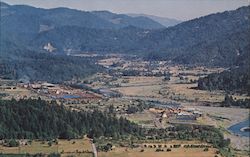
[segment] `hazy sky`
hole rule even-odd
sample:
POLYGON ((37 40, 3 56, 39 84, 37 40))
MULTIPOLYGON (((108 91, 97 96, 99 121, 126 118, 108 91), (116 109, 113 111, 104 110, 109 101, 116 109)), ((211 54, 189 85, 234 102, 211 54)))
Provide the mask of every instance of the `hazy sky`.
POLYGON ((250 5, 250 0, 0 0, 1 1, 11 4, 26 4, 38 7, 45 8, 66 7, 73 8, 81 10, 89 11, 96 10, 108 10, 117 13, 141 13, 155 15, 164 17, 175 18, 181 20, 186 20, 202 16, 207 15, 211 13, 221 12, 227 10, 232 10, 242 6, 250 5))

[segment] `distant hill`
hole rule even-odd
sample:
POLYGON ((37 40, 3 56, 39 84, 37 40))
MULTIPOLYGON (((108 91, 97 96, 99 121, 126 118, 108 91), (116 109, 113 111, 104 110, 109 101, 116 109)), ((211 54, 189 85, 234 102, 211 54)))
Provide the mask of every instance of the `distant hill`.
POLYGON ((23 26, 25 22, 32 22, 34 26, 33 25, 33 30, 40 31, 44 31, 55 27, 64 26, 75 26, 91 28, 100 29, 117 29, 126 27, 130 26, 134 26, 140 28, 155 29, 164 28, 164 26, 154 21, 149 18, 143 17, 136 18, 121 14, 117 14, 106 11, 102 11, 90 12, 82 11, 66 8, 42 9, 24 5, 10 5, 1 2, 1 17, 5 24, 8 25, 14 24, 18 26, 22 24, 23 26))
POLYGON ((166 27, 174 26, 182 22, 182 21, 171 18, 161 17, 152 15, 142 14, 134 14, 130 13, 132 14, 126 14, 133 17, 147 17, 161 24, 166 27))
POLYGON ((2 2, 0 2, 0 7, 2 8, 6 8, 10 6, 6 3, 2 2))
POLYGON ((108 11, 93 11, 91 13, 96 15, 101 18, 110 22, 116 25, 120 28, 126 27, 128 26, 132 26, 145 29, 157 29, 164 28, 165 26, 161 24, 157 21, 156 21, 151 18, 144 16, 137 16, 133 17, 123 14, 115 14, 108 11))

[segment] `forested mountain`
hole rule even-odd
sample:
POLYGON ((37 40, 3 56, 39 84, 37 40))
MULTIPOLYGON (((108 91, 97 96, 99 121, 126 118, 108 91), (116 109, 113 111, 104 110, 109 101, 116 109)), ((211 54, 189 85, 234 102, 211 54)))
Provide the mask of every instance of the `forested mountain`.
POLYGON ((113 52, 118 53, 122 53, 126 52, 130 53, 136 45, 139 40, 146 36, 148 31, 137 28, 132 26, 117 30, 104 29, 106 30, 94 29, 85 28, 74 26, 66 26, 62 27, 59 27, 49 31, 38 34, 34 40, 30 42, 31 47, 36 47, 42 51, 44 45, 51 42, 53 46, 57 48, 57 51, 62 52, 67 52, 71 50, 79 52, 91 52, 108 53, 113 52))
POLYGON ((250 6, 240 8, 234 11, 228 11, 221 13, 214 14, 203 17, 185 22, 182 23, 174 27, 151 33, 142 41, 142 44, 145 45, 144 50, 150 50, 154 53, 152 58, 152 52, 149 57, 152 59, 156 59, 164 57, 168 59, 171 59, 180 63, 204 63, 208 65, 225 65, 227 66, 236 64, 235 61, 236 60, 247 53, 250 53, 247 49, 250 43, 249 36, 250 10, 250 6))
MULTIPOLYGON (((154 29, 165 28, 162 25, 146 17, 132 17, 122 14, 117 14, 106 11, 100 11, 90 12, 77 10, 66 8, 43 9, 24 5, 9 5, 5 3, 1 2, 1 14, 2 22, 3 26, 12 26, 12 28, 8 28, 12 31, 17 31, 19 25, 20 26, 26 25, 33 28, 29 31, 35 31, 36 33, 47 30, 52 29, 55 27, 66 26, 76 26, 89 28, 102 29, 114 29, 123 28, 129 26, 134 26, 140 28, 154 29), (31 23, 34 25, 29 25, 31 23)), ((27 29, 26 27, 22 29, 27 29)))
POLYGON ((171 60, 178 63, 193 64, 199 64, 223 66, 232 66, 242 64, 247 58, 243 56, 250 56, 248 50, 250 43, 249 37, 250 32, 249 28, 250 18, 250 6, 240 8, 236 10, 213 14, 195 19, 164 29, 145 29, 148 26, 153 27, 152 21, 133 18, 126 15, 114 14, 106 11, 86 12, 66 8, 46 9, 42 9, 25 6, 14 6, 4 5, 1 9, 1 37, 10 41, 16 44, 36 50, 43 51, 45 46, 49 43, 55 48, 54 51, 65 53, 77 51, 78 52, 120 53, 127 53, 139 55, 151 60, 171 60), (144 29, 138 28, 143 26, 144 29))
POLYGON ((126 49, 132 46, 130 41, 133 35, 136 39, 138 36, 134 30, 135 27, 140 32, 145 30, 139 28, 156 29, 163 28, 165 27, 147 17, 132 17, 121 14, 115 14, 107 11, 85 12, 66 8, 44 9, 23 5, 14 5, 12 6, 1 2, 1 39, 5 40, 6 39, 18 45, 22 45, 31 48, 42 50, 45 45, 49 43, 53 45, 57 45, 57 51, 64 50, 68 48, 75 50, 80 50, 84 51, 86 46, 86 50, 92 50, 96 51, 101 50, 107 52, 106 49, 102 49, 107 43, 110 48, 108 52, 116 50, 116 49, 125 51, 125 46, 119 44, 122 43, 126 45, 126 49), (97 43, 90 44, 85 42, 97 41, 97 43), (79 30, 83 33, 79 35, 75 38, 79 30), (122 37, 122 39, 117 41, 116 40, 122 37), (118 44, 114 44, 115 42, 119 42, 118 44), (106 39, 110 40, 105 41, 106 39), (132 28, 130 32, 130 28, 132 28))
POLYGON ((246 30, 241 31, 222 37, 216 39, 210 43, 206 42, 203 42, 193 46, 186 49, 184 50, 186 51, 174 58, 174 61, 180 63, 189 64, 196 63, 200 64, 205 63, 208 65, 226 66, 243 65, 247 62, 248 62, 248 58, 250 55, 249 46, 250 48, 250 33, 249 29, 244 29, 246 30))

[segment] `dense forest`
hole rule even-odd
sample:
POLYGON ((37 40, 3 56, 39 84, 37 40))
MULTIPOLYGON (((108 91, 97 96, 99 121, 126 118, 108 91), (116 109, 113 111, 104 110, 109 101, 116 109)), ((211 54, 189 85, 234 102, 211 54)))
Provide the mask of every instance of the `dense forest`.
POLYGON ((208 76, 204 78, 200 78, 198 81, 198 89, 207 90, 224 90, 228 92, 232 92, 247 93, 249 96, 250 94, 250 68, 249 63, 248 65, 230 69, 222 72, 218 74, 218 73, 209 74, 208 76))
POLYGON ((111 115, 106 114, 96 110, 92 112, 79 111, 72 111, 66 108, 62 105, 58 105, 55 101, 47 102, 40 99, 34 100, 28 99, 30 100, 0 100, 0 139, 11 138, 15 138, 19 139, 26 138, 30 139, 37 138, 41 139, 60 138, 64 139, 77 138, 87 134, 91 137, 100 137, 98 136, 115 137, 121 135, 135 134, 134 133, 139 131, 139 127, 123 118, 118 119, 111 115))
POLYGON ((129 121, 122 117, 118 118, 115 115, 108 112, 101 112, 96 110, 92 111, 76 111, 66 108, 62 105, 58 105, 55 101, 49 102, 40 99, 34 100, 31 99, 18 101, 14 100, 0 100, 0 139, 21 139, 25 138, 32 139, 36 138, 43 139, 61 138, 64 139, 78 138, 86 134, 92 138, 97 138, 101 136, 107 137, 111 137, 114 139, 128 139, 132 136, 138 139, 163 139, 167 140, 172 139, 181 139, 188 140, 195 139, 205 141, 212 144, 216 147, 221 148, 225 147, 229 144, 229 140, 224 140, 223 134, 217 129, 211 126, 187 125, 178 125, 174 127, 163 129, 155 129, 153 128, 149 129, 143 128, 129 121))

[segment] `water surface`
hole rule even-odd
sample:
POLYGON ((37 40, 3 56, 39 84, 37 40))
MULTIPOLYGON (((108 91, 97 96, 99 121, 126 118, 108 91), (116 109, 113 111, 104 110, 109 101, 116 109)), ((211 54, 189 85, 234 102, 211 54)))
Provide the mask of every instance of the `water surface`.
POLYGON ((245 127, 250 127, 250 116, 249 118, 232 126, 228 128, 228 130, 236 135, 247 137, 250 137, 250 132, 248 131, 242 131, 241 129, 245 127))

